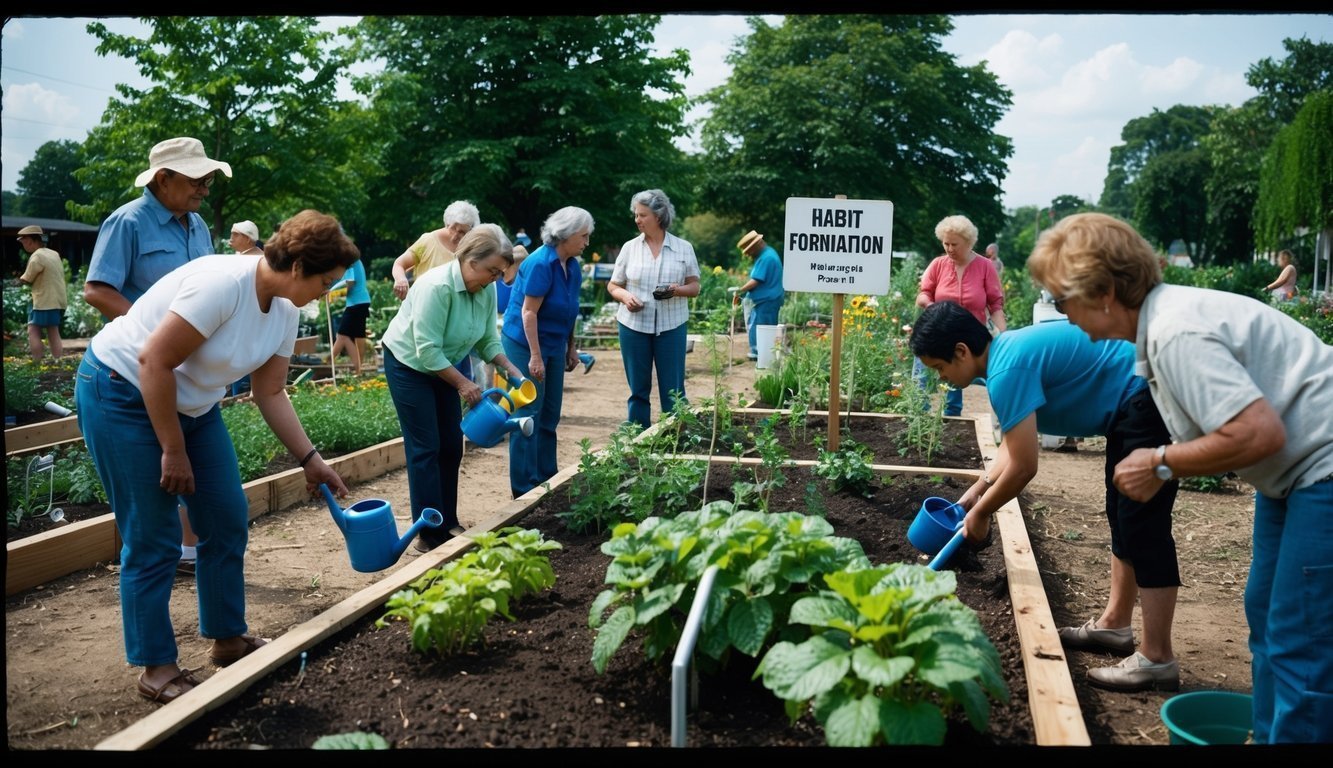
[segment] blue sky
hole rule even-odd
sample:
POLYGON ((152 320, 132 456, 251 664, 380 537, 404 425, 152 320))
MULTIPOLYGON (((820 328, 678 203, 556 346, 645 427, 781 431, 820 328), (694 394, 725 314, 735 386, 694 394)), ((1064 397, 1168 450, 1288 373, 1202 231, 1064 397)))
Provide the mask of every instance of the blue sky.
MULTIPOLYGON (((1306 36, 1317 42, 1333 43, 1333 14, 1084 14, 955 15, 956 29, 943 45, 965 65, 983 60, 1014 95, 1014 105, 996 129, 1015 141, 1002 201, 1006 207, 1047 204, 1058 194, 1074 194, 1094 201, 1100 194, 1110 151, 1126 121, 1175 105, 1238 104, 1255 94, 1243 78, 1250 65, 1264 58, 1285 59, 1282 39, 1306 36)), ((1 189, 14 190, 19 172, 43 142, 62 139, 82 140, 98 121, 116 82, 141 83, 138 73, 126 59, 97 57, 94 39, 84 31, 88 18, 18 17, 6 21, 0 41, 0 82, 3 86, 3 129, 0 133, 1 189)), ((724 81, 729 71, 723 59, 748 28, 742 15, 668 15, 659 29, 658 47, 690 49, 694 72, 684 85, 692 97, 724 81)), ((127 33, 142 28, 133 20, 112 18, 105 22, 115 31, 127 33)), ((331 26, 349 19, 330 19, 331 26)))

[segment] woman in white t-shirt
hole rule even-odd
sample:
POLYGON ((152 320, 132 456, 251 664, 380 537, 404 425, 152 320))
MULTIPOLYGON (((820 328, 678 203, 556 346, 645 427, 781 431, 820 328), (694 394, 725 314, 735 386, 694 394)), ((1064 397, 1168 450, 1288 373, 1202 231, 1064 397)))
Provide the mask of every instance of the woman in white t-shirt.
POLYGON ((323 483, 345 497, 346 485, 319 455, 299 421, 285 391, 288 364, 296 338, 299 307, 319 298, 360 255, 334 218, 308 209, 284 222, 259 256, 215 255, 195 259, 162 277, 121 316, 110 322, 92 339, 75 378, 78 422, 106 493, 122 539, 120 583, 123 633, 128 663, 145 667, 137 682, 138 693, 153 701, 170 702, 199 683, 190 670, 181 670, 169 605, 180 549, 181 526, 177 511, 178 500, 188 501, 190 524, 199 536, 196 573, 201 636, 214 640, 208 657, 218 667, 239 660, 266 642, 246 634, 243 561, 247 540, 248 502, 243 491, 235 450, 218 408, 230 382, 251 373, 254 399, 265 421, 302 467, 309 492, 323 483))

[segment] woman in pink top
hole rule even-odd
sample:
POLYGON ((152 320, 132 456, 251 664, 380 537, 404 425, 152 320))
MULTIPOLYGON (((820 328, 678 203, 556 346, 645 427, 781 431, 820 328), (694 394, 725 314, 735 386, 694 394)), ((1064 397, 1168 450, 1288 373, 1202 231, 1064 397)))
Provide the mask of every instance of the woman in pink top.
MULTIPOLYGON (((973 248, 978 238, 978 229, 966 216, 954 215, 943 219, 936 225, 935 232, 944 249, 944 254, 937 257, 927 266, 922 276, 916 304, 921 309, 941 300, 955 300, 970 312, 984 325, 989 320, 996 333, 1006 330, 1006 321, 1003 307, 1004 296, 997 271, 989 260, 976 253, 973 248)), ((959 416, 962 410, 962 389, 951 388, 946 399, 945 416, 959 416)), ((924 370, 916 363, 918 381, 924 380, 924 370)))

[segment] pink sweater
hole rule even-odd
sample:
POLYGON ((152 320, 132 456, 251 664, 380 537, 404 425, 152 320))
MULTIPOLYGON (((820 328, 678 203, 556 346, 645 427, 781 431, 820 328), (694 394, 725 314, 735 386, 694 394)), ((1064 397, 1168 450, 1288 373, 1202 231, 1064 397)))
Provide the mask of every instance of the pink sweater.
POLYGON ((973 258, 964 271, 962 281, 958 281, 955 263, 946 255, 939 255, 926 267, 921 279, 920 288, 933 303, 943 300, 954 300, 969 311, 985 326, 988 314, 1003 311, 1004 295, 996 269, 990 261, 979 255, 973 254, 973 258))

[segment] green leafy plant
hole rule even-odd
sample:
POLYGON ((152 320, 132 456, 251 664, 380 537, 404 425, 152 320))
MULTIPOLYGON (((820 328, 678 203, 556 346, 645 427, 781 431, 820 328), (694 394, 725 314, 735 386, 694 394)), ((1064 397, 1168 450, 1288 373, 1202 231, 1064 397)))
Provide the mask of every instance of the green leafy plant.
POLYGON ((1226 473, 1213 475, 1205 475, 1181 478, 1179 482, 1182 489, 1205 493, 1222 493, 1226 491, 1226 473))
POLYGON ((386 605, 387 610, 376 622, 377 627, 385 627, 393 618, 410 622, 413 649, 423 653, 432 650, 444 655, 459 652, 481 641, 488 621, 497 614, 513 620, 509 605, 517 593, 528 594, 551 586, 556 581, 548 560, 537 552, 560 547, 553 542, 543 542, 540 532, 505 529, 489 536, 478 535, 476 548, 439 568, 431 570, 404 589, 393 594, 386 605))
POLYGON ((828 590, 800 598, 791 607, 789 621, 809 626, 813 633, 802 642, 780 641, 762 659, 754 675, 783 701, 793 722, 809 711, 823 727, 830 746, 869 746, 877 744, 942 744, 946 734, 946 717, 960 706, 973 728, 983 732, 989 724, 990 697, 1007 704, 1009 698, 999 656, 972 610, 957 600, 955 574, 910 564, 893 564, 871 568, 846 570, 824 576, 828 590))
POLYGON ((788 608, 816 575, 868 563, 858 541, 834 536, 832 526, 821 518, 792 513, 768 514, 737 508, 729 502, 719 500, 671 519, 652 516, 637 525, 627 523, 617 526, 601 550, 612 558, 605 577, 609 587, 596 597, 589 612, 589 624, 596 632, 592 661, 597 673, 603 672, 614 654, 636 628, 642 633, 642 648, 651 660, 659 660, 676 645, 699 580, 707 566, 716 564, 720 570, 708 602, 697 648, 705 659, 723 665, 732 648, 755 657, 773 635, 785 627, 788 608))
POLYGON ((876 476, 872 466, 874 457, 869 448, 845 435, 841 438, 838 450, 832 451, 825 449, 823 439, 817 437, 818 461, 814 468, 815 474, 828 480, 834 491, 848 491, 868 498, 874 495, 874 481, 876 476))
POLYGON ((786 479, 782 469, 789 455, 776 436, 776 427, 777 417, 761 419, 758 433, 753 436, 755 448, 760 458, 760 464, 753 467, 755 484, 759 491, 761 510, 767 512, 773 491, 784 486, 786 479))
POLYGON ((318 750, 386 750, 390 748, 389 743, 379 734, 357 731, 322 736, 314 742, 311 748, 318 750))

